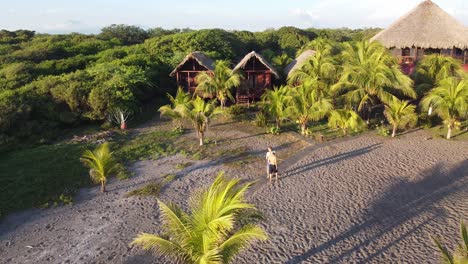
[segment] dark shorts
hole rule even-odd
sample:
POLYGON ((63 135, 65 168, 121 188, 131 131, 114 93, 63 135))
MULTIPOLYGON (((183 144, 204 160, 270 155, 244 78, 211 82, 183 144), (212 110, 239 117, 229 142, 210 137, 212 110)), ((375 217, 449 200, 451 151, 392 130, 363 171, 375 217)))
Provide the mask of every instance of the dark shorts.
POLYGON ((270 164, 269 167, 269 173, 277 173, 278 171, 277 172, 277 167, 274 165, 270 164))

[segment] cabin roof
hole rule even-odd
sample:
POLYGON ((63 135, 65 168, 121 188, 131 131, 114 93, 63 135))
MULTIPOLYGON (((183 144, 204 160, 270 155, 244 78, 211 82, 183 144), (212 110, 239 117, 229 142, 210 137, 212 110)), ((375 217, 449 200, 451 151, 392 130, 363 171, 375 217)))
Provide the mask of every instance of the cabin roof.
POLYGON ((413 9, 385 29, 380 32, 371 39, 372 41, 376 40, 383 44, 386 48, 399 48, 412 47, 429 48, 448 49, 454 47, 464 49, 468 49, 468 27, 465 26, 430 0, 425 0, 413 9))
POLYGON ((203 53, 199 51, 195 51, 187 55, 184 59, 170 74, 170 76, 174 76, 177 71, 190 59, 195 59, 200 65, 204 67, 209 71, 214 71, 214 66, 215 64, 213 60, 208 57, 203 53))
POLYGON ((289 77, 290 74, 294 71, 298 69, 311 57, 315 55, 316 51, 312 50, 306 50, 303 52, 295 59, 285 67, 284 71, 285 75, 289 77))
POLYGON ((276 77, 277 78, 279 78, 279 74, 278 73, 272 65, 262 56, 254 51, 253 51, 249 53, 234 67, 233 71, 237 71, 237 70, 245 68, 246 65, 249 60, 253 57, 255 57, 271 71, 276 77))

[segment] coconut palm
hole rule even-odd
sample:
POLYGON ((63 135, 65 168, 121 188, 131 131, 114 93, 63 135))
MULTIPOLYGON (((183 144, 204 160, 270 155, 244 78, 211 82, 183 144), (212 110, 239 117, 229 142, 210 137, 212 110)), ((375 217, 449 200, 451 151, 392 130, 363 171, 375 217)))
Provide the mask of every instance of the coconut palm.
POLYGON ((345 49, 343 52, 343 58, 346 63, 344 66, 342 75, 339 82, 333 88, 336 92, 343 93, 346 101, 354 106, 360 111, 367 105, 369 112, 371 106, 379 102, 388 103, 394 95, 404 95, 415 99, 416 95, 412 87, 412 80, 401 71, 395 58, 389 54, 385 48, 376 42, 362 41, 352 45, 345 42, 345 49))
POLYGON ((182 87, 179 87, 177 91, 176 96, 174 97, 168 93, 167 95, 171 103, 167 105, 161 106, 158 111, 162 114, 160 115, 169 117, 176 123, 176 127, 181 128, 182 126, 182 121, 185 116, 187 111, 187 107, 190 103, 191 99, 190 95, 184 91, 182 87))
POLYGON ((141 233, 133 240, 132 244, 137 245, 161 255, 171 258, 179 263, 230 263, 237 253, 248 246, 256 240, 266 240, 266 233, 258 226, 251 224, 242 226, 238 221, 239 214, 245 209, 254 209, 253 205, 246 203, 244 196, 251 183, 240 185, 239 179, 226 180, 221 172, 209 188, 197 195, 192 195, 190 204, 190 212, 186 213, 173 204, 167 205, 160 201, 158 202, 163 220, 164 236, 160 236, 146 233, 141 233))
POLYGON ((468 78, 459 79, 461 78, 450 77, 439 82, 437 87, 428 92, 422 100, 421 103, 423 110, 428 110, 430 107, 439 117, 443 119, 448 129, 446 138, 451 139, 452 129, 457 128, 460 124, 460 120, 468 116, 468 78))
POLYGON ((197 96, 196 98, 192 100, 187 108, 188 109, 185 114, 186 118, 191 121, 197 133, 200 142, 200 146, 202 146, 204 142, 204 135, 208 127, 210 119, 217 115, 222 113, 222 110, 216 107, 212 101, 208 102, 201 98, 197 96))
POLYGON ((462 243, 458 245, 457 251, 454 253, 452 253, 436 239, 432 238, 442 255, 442 263, 447 264, 468 264, 468 234, 467 229, 464 223, 462 221, 460 224, 460 230, 462 239, 462 243))
POLYGON ((96 148, 94 151, 86 150, 83 154, 80 160, 88 167, 90 168, 89 173, 90 178, 93 182, 101 184, 101 192, 105 192, 105 185, 108 177, 117 172, 118 168, 118 164, 113 157, 111 152, 107 141, 96 148))
POLYGON ((416 107, 417 106, 410 104, 410 101, 400 100, 394 96, 391 101, 387 104, 385 106, 384 114, 387 120, 392 126, 393 130, 392 131, 392 137, 395 137, 397 129, 402 129, 409 126, 414 126, 417 121, 417 115, 415 111, 416 107))
POLYGON ((262 96, 263 106, 267 113, 271 114, 275 119, 277 128, 280 128, 282 119, 283 121, 287 116, 286 110, 287 106, 288 93, 291 88, 288 86, 279 86, 281 87, 276 87, 272 90, 267 90, 262 96))
POLYGON ((321 119, 326 116, 333 107, 333 106, 330 100, 319 96, 319 91, 311 85, 303 84, 299 86, 291 89, 289 105, 285 112, 292 118, 296 120, 299 124, 301 128, 301 134, 305 135, 307 127, 309 121, 317 121, 321 119))
POLYGON ((356 132, 360 131, 366 128, 366 123, 362 119, 356 112, 352 110, 343 109, 339 109, 331 112, 328 121, 328 126, 332 128, 338 128, 342 129, 343 135, 347 135, 349 130, 356 132))
POLYGON ((207 72, 202 72, 196 76, 196 81, 198 84, 196 89, 196 93, 201 93, 205 97, 210 97, 215 96, 220 103, 222 108, 225 106, 227 99, 234 101, 234 97, 232 96, 231 89, 240 85, 241 81, 241 75, 232 71, 228 66, 228 62, 219 60, 215 64, 214 74, 207 72))
POLYGON ((415 76, 414 75, 417 84, 416 89, 419 95, 423 94, 436 86, 438 82, 446 78, 451 77, 459 76, 461 73, 461 62, 451 57, 436 54, 426 56, 421 60, 419 62, 416 69, 415 76))
POLYGON ((283 70, 292 60, 288 55, 289 54, 284 53, 280 55, 273 58, 272 61, 272 62, 277 69, 279 69, 283 70))
POLYGON ((319 93, 317 94, 322 98, 328 96, 330 93, 330 87, 338 80, 336 79, 337 73, 337 68, 334 63, 335 63, 328 49, 321 52, 318 51, 312 56, 298 69, 293 71, 288 79, 288 83, 293 86, 304 83, 317 89, 319 93))

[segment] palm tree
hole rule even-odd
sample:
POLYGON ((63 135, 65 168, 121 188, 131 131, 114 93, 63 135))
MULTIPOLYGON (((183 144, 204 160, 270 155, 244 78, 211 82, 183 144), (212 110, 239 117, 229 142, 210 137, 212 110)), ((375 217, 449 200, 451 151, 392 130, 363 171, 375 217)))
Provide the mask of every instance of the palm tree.
POLYGON ((343 130, 343 135, 347 135, 348 131, 351 130, 356 132, 362 130, 366 127, 366 123, 362 119, 356 112, 352 110, 343 109, 339 109, 331 112, 328 121, 328 126, 332 128, 339 128, 343 130))
POLYGON ((277 69, 279 69, 283 70, 292 60, 288 55, 289 54, 284 53, 283 54, 276 56, 272 59, 272 62, 277 69))
POLYGON ((468 234, 467 229, 464 223, 462 221, 460 224, 460 228, 462 240, 463 244, 458 244, 458 248, 454 255, 453 253, 452 253, 436 239, 432 238, 439 250, 442 254, 442 262, 446 264, 467 264, 468 262, 468 234))
POLYGON ((410 101, 400 100, 394 96, 391 101, 387 104, 385 106, 384 114, 388 122, 392 125, 393 129, 392 133, 392 137, 395 137, 398 128, 404 128, 408 126, 414 126, 417 121, 417 115, 415 111, 416 107, 417 106, 410 104, 410 101))
POLYGON ((345 42, 345 49, 343 53, 343 58, 346 63, 343 69, 342 75, 338 84, 334 86, 334 90, 339 93, 344 92, 344 96, 347 102, 353 105, 358 105, 357 110, 361 111, 366 105, 370 113, 370 107, 378 102, 388 103, 394 95, 404 95, 415 99, 416 95, 412 87, 412 80, 401 71, 395 58, 392 57, 385 48, 376 42, 362 41, 352 45, 345 42))
POLYGON ((329 111, 333 109, 333 106, 329 99, 322 98, 318 95, 319 91, 311 85, 303 84, 299 86, 291 89, 290 100, 289 105, 286 112, 289 116, 297 120, 300 125, 301 129, 301 134, 305 135, 307 127, 309 121, 317 121, 321 119, 326 116, 329 111))
POLYGON ((436 86, 438 82, 446 78, 451 77, 459 76, 461 72, 461 62, 451 57, 441 55, 437 54, 426 56, 418 63, 414 76, 417 84, 416 89, 419 95, 423 94, 436 86))
POLYGON ((86 150, 83 154, 80 160, 88 167, 90 168, 89 173, 90 177, 93 182, 101 184, 101 192, 105 192, 105 185, 108 177, 113 174, 117 172, 118 168, 118 164, 113 157, 111 152, 107 141, 96 148, 94 151, 86 150))
POLYGON ((275 119, 277 128, 280 128, 282 119, 283 121, 287 116, 286 110, 287 106, 288 93, 291 88, 288 86, 279 86, 281 87, 276 87, 272 90, 267 90, 262 96, 263 105, 266 112, 272 115, 275 119))
POLYGON ((256 240, 267 240, 267 235, 260 227, 252 224, 241 226, 237 218, 244 209, 254 209, 254 206, 245 202, 245 193, 251 185, 251 182, 241 186, 239 179, 226 180, 221 172, 211 186, 200 194, 191 196, 190 213, 186 213, 173 204, 167 205, 160 201, 158 203, 160 208, 165 236, 161 236, 145 233, 141 233, 133 240, 132 245, 137 245, 161 255, 174 258, 178 263, 195 263, 199 264, 220 263, 230 263, 236 254, 256 240))
POLYGON ((421 105, 424 110, 431 108, 439 117, 443 119, 448 129, 446 139, 451 139, 452 129, 458 127, 461 119, 468 116, 468 78, 464 77, 463 79, 453 77, 449 77, 439 82, 437 87, 428 92, 422 100, 421 105))
POLYGON ((161 106, 158 111, 162 114, 160 115, 170 117, 173 121, 177 123, 176 127, 181 128, 182 126, 182 119, 186 116, 187 108, 188 104, 190 103, 191 99, 189 94, 184 92, 183 88, 179 87, 177 91, 176 96, 174 97, 168 93, 167 95, 171 103, 167 105, 161 106))
POLYGON ((330 89, 331 85, 335 83, 337 74, 337 68, 328 48, 327 50, 321 51, 323 52, 318 51, 312 56, 298 69, 291 73, 290 77, 288 79, 288 83, 293 86, 303 83, 307 85, 310 85, 318 90, 318 95, 322 98, 331 95, 330 89))
POLYGON ((215 63, 215 67, 214 74, 206 72, 202 72, 196 76, 196 81, 198 84, 196 89, 196 93, 198 92, 202 93, 204 97, 207 96, 215 96, 220 103, 222 108, 225 106, 227 99, 234 101, 234 97, 232 96, 231 89, 240 85, 241 81, 241 75, 232 71, 228 66, 228 62, 219 60, 215 63))
POLYGON ((191 101, 189 107, 187 107, 188 111, 185 113, 185 117, 187 117, 192 123, 197 133, 200 143, 202 147, 204 139, 204 135, 208 127, 210 119, 217 115, 222 113, 222 110, 216 107, 213 102, 207 102, 203 99, 197 96, 196 98, 191 101))

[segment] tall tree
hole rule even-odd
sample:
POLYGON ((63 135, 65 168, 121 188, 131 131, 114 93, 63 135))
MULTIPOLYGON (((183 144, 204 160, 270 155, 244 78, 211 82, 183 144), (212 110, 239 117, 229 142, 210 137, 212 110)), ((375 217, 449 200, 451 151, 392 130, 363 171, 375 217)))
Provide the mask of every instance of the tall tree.
POLYGON ((231 92, 232 88, 238 87, 241 82, 241 75, 232 71, 228 66, 228 61, 217 61, 215 65, 214 75, 207 72, 202 72, 196 76, 196 81, 198 85, 195 91, 201 93, 205 96, 215 96, 220 103, 222 108, 224 108, 226 103, 227 99, 234 101, 234 99, 231 92))
POLYGON ((267 240, 267 235, 260 227, 252 224, 243 225, 238 222, 238 215, 245 209, 255 209, 253 205, 246 203, 244 196, 251 183, 241 185, 239 179, 226 180, 221 172, 209 188, 197 195, 193 195, 190 204, 190 213, 185 212, 173 204, 167 205, 160 201, 158 202, 163 220, 163 226, 166 236, 161 236, 145 233, 141 233, 133 240, 132 244, 137 245, 161 255, 174 258, 179 263, 213 264, 218 263, 230 263, 238 252, 247 247, 255 240, 267 240))
POLYGON ((409 101, 401 100, 395 97, 394 96, 387 105, 386 103, 385 107, 384 114, 387 120, 392 126, 392 137, 395 137, 398 128, 404 128, 408 126, 412 126, 416 124, 417 120, 417 115, 415 111, 416 106, 409 103, 409 101))
POLYGON ((289 86, 281 86, 279 87, 274 87, 273 90, 267 90, 262 96, 262 100, 264 109, 271 115, 275 118, 276 126, 278 128, 280 128, 282 120, 283 120, 288 116, 286 111, 287 107, 288 95, 290 88, 289 86))
POLYGON ((451 139, 452 129, 458 127, 462 118, 466 118, 468 115, 468 78, 466 76, 462 79, 454 77, 447 78, 439 82, 437 87, 428 92, 422 100, 421 105, 424 110, 428 110, 431 106, 434 112, 441 118, 443 119, 448 129, 446 139, 451 139))
POLYGON ((451 77, 459 76, 461 71, 461 62, 455 59, 450 57, 437 54, 433 54, 424 57, 423 59, 419 61, 414 74, 416 85, 416 90, 419 96, 421 96, 428 91, 436 86, 438 82, 446 78, 451 77))
POLYGON ((101 192, 105 192, 105 187, 108 177, 113 174, 117 172, 118 168, 118 164, 113 157, 109 147, 109 143, 105 142, 99 146, 93 151, 87 150, 82 154, 81 160, 86 166, 90 168, 89 173, 90 178, 93 182, 101 184, 101 192))
POLYGON ((288 83, 293 86, 304 83, 304 84, 312 87, 317 89, 318 95, 322 98, 329 96, 331 93, 330 88, 332 84, 336 83, 337 79, 337 68, 334 63, 335 63, 331 55, 329 48, 322 51, 318 51, 312 56, 298 69, 291 73, 290 77, 288 79, 288 83))
POLYGON ((343 53, 343 58, 346 63, 344 66, 342 75, 338 84, 334 86, 334 90, 340 93, 344 93, 344 96, 347 102, 361 111, 366 105, 370 111, 371 106, 379 102, 388 103, 393 96, 400 95, 408 96, 412 98, 417 97, 412 87, 412 80, 401 71, 399 66, 395 59, 385 48, 376 42, 362 41, 354 44, 345 43, 345 50, 343 53))
POLYGON ((308 122, 313 121, 317 121, 325 117, 333 108, 333 106, 330 100, 325 98, 320 97, 318 90, 311 85, 302 84, 302 85, 296 87, 291 89, 290 100, 289 105, 286 111, 290 117, 294 119, 299 123, 301 130, 301 134, 305 135, 306 133, 308 122))

